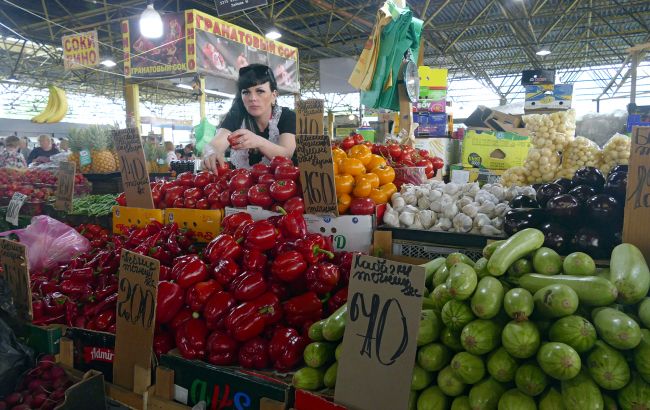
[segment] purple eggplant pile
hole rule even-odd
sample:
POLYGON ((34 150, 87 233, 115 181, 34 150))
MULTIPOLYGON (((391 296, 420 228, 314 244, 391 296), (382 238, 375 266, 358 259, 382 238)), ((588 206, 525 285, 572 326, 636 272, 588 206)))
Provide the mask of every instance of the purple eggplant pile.
POLYGON ((627 181, 627 165, 619 165, 612 169, 606 178, 598 168, 588 167, 579 169, 571 180, 560 178, 552 183, 534 185, 536 198, 515 198, 510 204, 512 209, 505 215, 504 229, 508 236, 528 227, 539 228, 545 235, 545 246, 553 249, 562 255, 578 251, 587 253, 594 258, 608 258, 614 246, 620 243, 627 181))

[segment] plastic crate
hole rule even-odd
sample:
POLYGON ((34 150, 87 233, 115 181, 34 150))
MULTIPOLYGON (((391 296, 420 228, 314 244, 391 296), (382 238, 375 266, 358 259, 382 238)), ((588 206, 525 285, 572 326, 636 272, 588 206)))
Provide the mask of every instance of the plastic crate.
POLYGON ((471 259, 475 261, 482 257, 482 248, 458 248, 441 246, 427 245, 420 242, 415 242, 399 240, 393 240, 392 254, 427 260, 432 260, 438 257, 447 257, 450 253, 459 252, 465 254, 471 259))

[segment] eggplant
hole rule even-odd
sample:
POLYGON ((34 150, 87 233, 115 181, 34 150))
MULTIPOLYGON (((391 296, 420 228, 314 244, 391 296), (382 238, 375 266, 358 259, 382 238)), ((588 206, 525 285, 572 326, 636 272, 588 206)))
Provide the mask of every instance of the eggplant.
POLYGON ((555 222, 546 222, 541 225, 539 229, 544 235, 544 246, 552 249, 561 254, 567 254, 567 253, 571 239, 571 235, 565 225, 555 222))
POLYGON ((559 178, 552 182, 563 187, 563 192, 561 193, 568 193, 574 186, 573 181, 569 179, 565 178, 559 178))
POLYGON ((586 185, 578 185, 568 192, 568 193, 576 198, 581 205, 585 204, 586 201, 593 196, 596 195, 596 191, 593 187, 586 185))
POLYGON ((560 219, 568 221, 579 216, 580 204, 576 198, 569 194, 561 194, 550 199, 545 206, 550 216, 560 219))
POLYGON ((532 208, 528 209, 512 209, 505 214, 503 228, 506 234, 511 235, 526 228, 536 228, 542 221, 545 215, 544 210, 536 208, 532 208))
POLYGON ((539 205, 536 199, 531 198, 525 195, 516 195, 511 201, 509 205, 512 208, 539 208, 539 205))
POLYGON ((613 246, 613 242, 610 238, 610 236, 600 231, 600 230, 589 227, 581 227, 574 235, 571 241, 571 250, 574 252, 583 252, 588 254, 595 259, 609 259, 613 246))
POLYGON ((609 174, 611 175, 613 173, 622 171, 627 173, 629 168, 627 164, 620 164, 611 169, 609 174))
POLYGON ((585 203, 586 215, 588 219, 592 221, 596 224, 613 224, 619 222, 622 216, 622 208, 619 202, 615 197, 608 194, 598 194, 588 199, 585 203))
POLYGON ((594 167, 584 167, 576 171, 572 180, 575 185, 587 185, 593 187, 597 193, 601 192, 604 186, 605 182, 605 178, 600 170, 594 167))
POLYGON ((553 183, 544 184, 537 189, 537 193, 536 198, 541 207, 545 207, 547 203, 551 198, 555 197, 564 193, 564 189, 561 185, 553 183))
POLYGON ((610 195, 614 196, 618 201, 624 202, 626 195, 626 190, 628 173, 624 171, 617 171, 609 174, 606 181, 603 192, 610 195))

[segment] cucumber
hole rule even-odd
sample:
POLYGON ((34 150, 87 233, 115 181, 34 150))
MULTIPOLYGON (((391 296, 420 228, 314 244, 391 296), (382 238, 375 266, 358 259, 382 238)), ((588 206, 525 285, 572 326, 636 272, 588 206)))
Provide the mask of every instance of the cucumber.
POLYGON ((336 348, 335 351, 335 358, 337 361, 341 358, 340 357, 342 350, 342 343, 339 343, 336 348))
POLYGON ((487 244, 484 248, 482 252, 484 258, 489 259, 490 259, 495 250, 503 243, 506 241, 504 240, 500 240, 496 241, 493 241, 487 244))
POLYGON ((338 367, 338 362, 334 362, 326 371, 324 375, 324 383, 325 387, 330 388, 334 388, 336 384, 337 373, 338 367))
POLYGON ((611 308, 602 308, 594 310, 593 316, 593 323, 600 338, 616 349, 623 350, 627 350, 635 348, 641 341, 642 335, 639 325, 631 318, 622 312, 611 308))
POLYGON ((536 273, 547 275, 556 275, 562 271, 562 258, 555 250, 545 247, 540 248, 534 253, 532 263, 536 273))
POLYGON ((564 259, 563 264, 563 270, 564 274, 570 275, 583 276, 593 276, 596 271, 596 266, 594 261, 588 254, 581 252, 575 252, 570 254, 564 259))
POLYGON ((472 267, 474 266, 474 261, 473 261, 466 255, 459 252, 456 252, 449 254, 446 259, 446 266, 449 268, 458 263, 463 263, 468 265, 472 267))
POLYGON ((317 368, 327 365, 334 361, 335 361, 335 351, 336 347, 333 343, 323 342, 312 342, 304 349, 303 357, 306 365, 310 367, 317 368))
POLYGON ((489 259, 487 267, 489 273, 494 276, 500 276, 504 274, 510 266, 517 260, 540 248, 544 242, 544 234, 539 230, 532 228, 526 228, 516 233, 504 242, 500 244, 489 259))
POLYGON ((295 372, 292 379, 292 383, 294 387, 298 389, 309 390, 321 390, 324 386, 324 379, 325 369, 319 368, 304 367, 295 372))
POLYGON ((626 304, 634 304, 640 302, 643 298, 647 296, 650 288, 650 271, 646 262, 640 250, 635 246, 631 244, 620 244, 613 249, 610 264, 610 280, 616 287, 618 291, 618 302, 626 304))
POLYGON ((308 333, 308 337, 313 341, 324 341, 322 330, 325 319, 321 320, 313 323, 309 328, 308 333))
POLYGON ((344 304, 338 309, 329 317, 324 321, 322 328, 322 333, 325 340, 330 341, 338 341, 342 339, 345 331, 345 327, 347 315, 347 304, 344 304))
POLYGON ((519 286, 533 293, 546 286, 556 284, 563 284, 568 286, 574 290, 578 296, 581 303, 597 307, 611 305, 616 299, 617 291, 614 285, 608 280, 595 276, 581 276, 559 275, 549 276, 538 274, 528 274, 521 277, 519 281, 519 286))
POLYGON ((419 265, 425 268, 425 286, 428 288, 432 288, 432 279, 434 274, 439 268, 445 264, 446 258, 442 257, 437 258, 432 260, 426 263, 419 265))

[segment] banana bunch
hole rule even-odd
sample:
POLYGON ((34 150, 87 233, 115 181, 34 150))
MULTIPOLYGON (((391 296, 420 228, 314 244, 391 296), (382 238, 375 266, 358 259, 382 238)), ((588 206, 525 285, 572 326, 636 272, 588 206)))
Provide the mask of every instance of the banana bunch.
POLYGON ((39 114, 32 118, 31 122, 40 123, 53 123, 61 121, 65 116, 68 110, 67 98, 64 90, 51 84, 49 87, 49 96, 46 108, 39 114))

